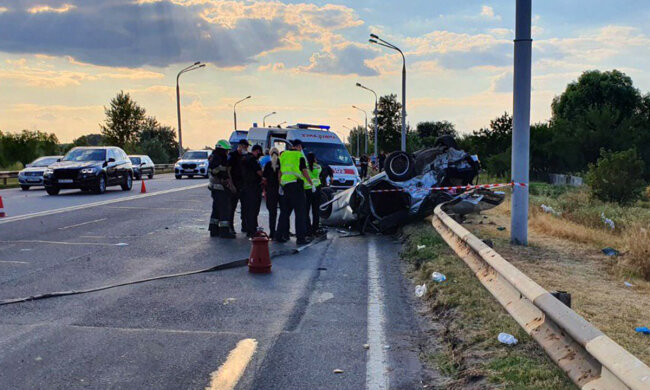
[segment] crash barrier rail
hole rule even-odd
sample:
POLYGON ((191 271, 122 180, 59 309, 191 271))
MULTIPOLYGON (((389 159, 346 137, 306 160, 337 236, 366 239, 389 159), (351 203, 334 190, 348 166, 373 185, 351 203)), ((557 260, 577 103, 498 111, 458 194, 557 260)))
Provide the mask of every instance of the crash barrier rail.
POLYGON ((19 171, 0 171, 0 179, 4 180, 3 181, 3 185, 6 186, 7 184, 7 180, 13 178, 17 178, 19 173, 19 171))
POLYGON ((420 187, 412 186, 401 188, 388 189, 374 190, 369 191, 375 193, 392 192, 401 192, 422 190, 423 191, 446 191, 461 190, 484 189, 490 189, 506 187, 513 187, 517 186, 522 187, 527 187, 526 183, 511 182, 509 183, 499 183, 491 184, 471 185, 458 186, 438 187, 420 187))
POLYGON ((527 333, 541 345, 549 356, 570 378, 582 390, 612 390, 619 389, 646 390, 650 388, 650 368, 615 342, 520 271, 482 241, 464 228, 442 210, 443 204, 435 207, 432 224, 452 249, 459 255, 475 274, 483 285, 499 302, 527 333))

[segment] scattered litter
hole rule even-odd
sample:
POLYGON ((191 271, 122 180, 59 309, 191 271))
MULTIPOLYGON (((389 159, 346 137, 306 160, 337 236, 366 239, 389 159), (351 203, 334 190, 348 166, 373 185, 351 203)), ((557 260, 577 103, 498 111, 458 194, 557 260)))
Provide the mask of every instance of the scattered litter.
POLYGON ((607 248, 602 249, 602 251, 606 256, 610 256, 610 257, 614 256, 618 256, 620 253, 619 251, 610 247, 605 247, 607 248))
POLYGON ((636 332, 645 334, 650 335, 650 329, 647 327, 639 327, 635 328, 635 330, 636 332))
POLYGON ((368 344, 364 344, 363 346, 364 350, 365 348, 366 350, 370 348, 370 345, 368 344))
POLYGON ((415 294, 417 297, 421 297, 425 295, 427 291, 427 287, 426 284, 422 284, 424 285, 417 285, 415 288, 415 294))
POLYGON ((417 245, 417 250, 421 250, 427 247, 425 246, 427 245, 417 245))
POLYGON ((615 224, 612 219, 607 218, 604 214, 604 212, 601 212, 601 219, 603 222, 605 224, 609 226, 611 230, 614 230, 615 228, 615 224))
POLYGON ((227 305, 231 303, 233 303, 237 300, 234 298, 227 298, 223 300, 223 305, 227 305))
POLYGON ((433 272, 431 276, 431 279, 436 282, 440 283, 445 281, 446 280, 446 276, 445 275, 438 272, 433 272))
POLYGON ((384 345, 384 349, 386 350, 390 349, 390 345, 384 345))
POLYGON ((114 245, 116 246, 127 246, 130 244, 126 243, 120 242, 122 243, 118 243, 114 245))
POLYGON ((42 361, 43 360, 42 357, 38 356, 33 360, 38 361, 42 361))
POLYGON ((551 207, 544 204, 542 204, 541 207, 544 212, 547 213, 557 216, 560 216, 561 214, 562 213, 558 212, 551 207))
POLYGON ((627 287, 634 287, 634 285, 626 281, 625 280, 624 285, 627 287))
POLYGON ((492 248, 494 248, 494 244, 492 240, 488 239, 484 239, 483 242, 484 243, 489 247, 492 248))
POLYGON ((335 369, 333 372, 336 374, 342 374, 344 371, 340 369, 335 369))
POLYGON ((498 335, 498 339, 501 343, 509 345, 514 345, 518 343, 518 341, 513 335, 506 333, 501 333, 498 335))
POLYGON ((20 249, 20 251, 31 251, 34 249, 28 248, 24 248, 20 249))
POLYGON ((500 226, 496 228, 498 229, 496 230, 502 231, 506 230, 506 228, 501 226, 500 226))

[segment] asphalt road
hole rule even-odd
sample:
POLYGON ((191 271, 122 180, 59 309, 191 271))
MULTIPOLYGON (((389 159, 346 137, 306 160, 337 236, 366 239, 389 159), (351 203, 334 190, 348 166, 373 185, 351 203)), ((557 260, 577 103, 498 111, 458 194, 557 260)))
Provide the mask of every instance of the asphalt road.
MULTIPOLYGON (((418 358, 423 337, 411 304, 412 288, 402 277, 398 260, 399 243, 382 236, 344 237, 332 229, 328 239, 294 255, 274 259, 271 275, 254 275, 241 268, 126 286, 93 293, 0 306, 0 389, 384 389, 418 389, 427 374, 418 358)), ((40 191, 28 192, 22 204, 14 190, 0 191, 8 213, 22 218, 0 220, 0 300, 48 292, 87 288, 207 267, 249 256, 250 242, 240 235, 235 241, 210 238, 206 229, 209 215, 209 194, 202 184, 206 181, 176 181, 163 176, 147 183, 150 193, 147 197, 117 192, 102 196, 75 194, 49 198, 40 191), (166 192, 178 186, 191 186, 182 191, 166 192), (60 209, 72 206, 77 208, 69 212, 60 209), (111 202, 125 195, 127 200, 111 202)), ((294 242, 271 245, 272 249, 296 247, 294 242)), ((259 220, 266 222, 265 206, 259 220)))

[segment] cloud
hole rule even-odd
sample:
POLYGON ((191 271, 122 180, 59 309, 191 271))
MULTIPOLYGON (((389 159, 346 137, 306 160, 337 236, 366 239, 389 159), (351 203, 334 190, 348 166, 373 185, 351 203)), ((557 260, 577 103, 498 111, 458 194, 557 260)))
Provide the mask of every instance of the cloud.
POLYGON ((29 0, 17 0, 15 7, 0 14, 0 51, 24 54, 43 54, 55 56, 70 56, 79 61, 102 66, 140 67, 147 65, 162 67, 172 64, 197 61, 211 62, 222 67, 239 67, 258 61, 258 57, 274 51, 300 49, 303 42, 314 42, 332 54, 334 46, 348 42, 338 31, 363 25, 352 9, 341 5, 285 4, 278 2, 211 0, 72 0, 64 3, 41 5, 29 0))
POLYGON ((271 71, 276 72, 281 71, 285 69, 285 64, 281 62, 276 62, 278 63, 267 63, 269 64, 259 66, 258 69, 260 71, 271 71))
POLYGON ((494 77, 491 82, 490 86, 489 91, 495 93, 512 93, 513 87, 513 74, 510 70, 505 72, 501 73, 494 77))
POLYGON ((339 75, 350 75, 355 74, 361 76, 375 76, 379 74, 377 70, 369 65, 368 61, 376 57, 377 53, 372 49, 355 44, 346 44, 337 47, 328 52, 324 52, 314 53, 310 59, 310 65, 297 68, 302 71, 339 75))
POLYGON ((483 5, 481 9, 481 11, 480 16, 487 19, 494 20, 499 20, 502 18, 498 15, 495 15, 494 10, 493 8, 489 6, 483 5))

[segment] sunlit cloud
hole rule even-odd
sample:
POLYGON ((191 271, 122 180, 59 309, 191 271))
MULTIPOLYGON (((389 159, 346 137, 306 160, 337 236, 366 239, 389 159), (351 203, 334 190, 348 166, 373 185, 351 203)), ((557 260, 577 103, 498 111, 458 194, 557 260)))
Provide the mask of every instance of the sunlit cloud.
POLYGON ((28 13, 32 14, 49 13, 53 13, 60 14, 68 12, 71 10, 76 8, 76 6, 71 4, 64 4, 59 7, 53 7, 46 5, 41 5, 32 7, 27 10, 28 13))

